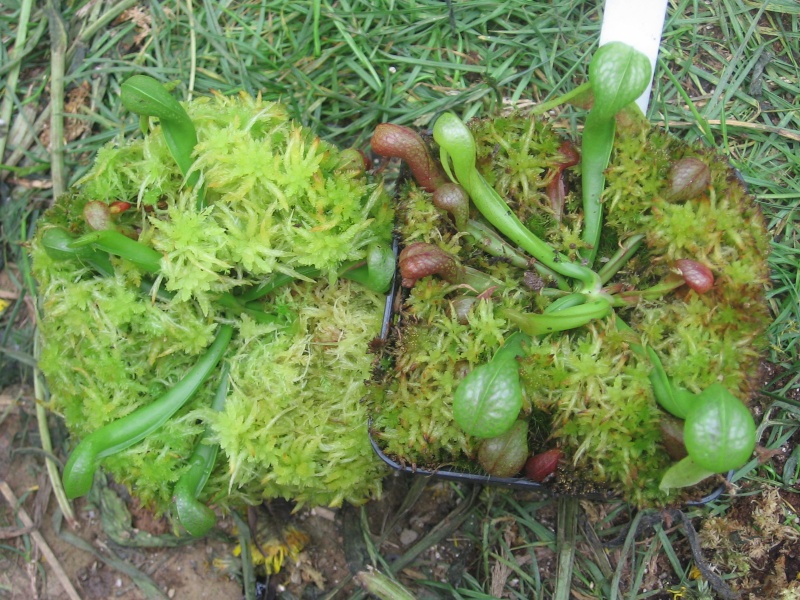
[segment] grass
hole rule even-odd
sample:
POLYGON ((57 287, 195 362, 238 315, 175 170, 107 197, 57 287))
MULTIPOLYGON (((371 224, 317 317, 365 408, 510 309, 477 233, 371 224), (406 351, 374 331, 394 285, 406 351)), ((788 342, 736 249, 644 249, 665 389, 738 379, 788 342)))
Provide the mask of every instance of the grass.
MULTIPOLYGON (((119 85, 131 72, 145 72, 164 81, 178 81, 178 95, 256 93, 288 104, 294 117, 336 144, 364 147, 375 124, 385 121, 425 128, 442 111, 453 110, 465 118, 550 99, 581 83, 599 31, 600 13, 595 4, 577 0, 536 1, 342 0, 163 3, 132 0, 43 4, 11 0, 0 10, 0 79, 4 80, 0 116, 3 120, 0 219, 3 312, 0 316, 0 388, 32 376, 34 316, 24 243, 53 194, 80 178, 99 147, 137 125, 119 106, 119 85)), ((624 505, 586 505, 568 520, 553 502, 488 489, 472 509, 481 524, 471 535, 480 556, 458 585, 429 582, 429 593, 484 599, 498 585, 509 598, 549 598, 570 589, 576 598, 713 598, 709 577, 695 577, 698 545, 687 522, 700 530, 710 517, 735 519, 748 498, 772 489, 790 491, 798 482, 797 430, 800 419, 800 151, 800 11, 793 0, 758 2, 750 0, 671 0, 648 117, 684 140, 700 139, 721 151, 740 172, 763 211, 772 238, 770 307, 774 316, 767 359, 777 367, 762 403, 761 443, 768 449, 785 449, 780 460, 760 466, 755 460, 733 475, 737 492, 688 513, 690 520, 649 513, 631 514, 624 505)), ((732 587, 746 585, 744 575, 724 570, 732 587)), ((574 123, 577 116, 566 111, 560 117, 574 123)))

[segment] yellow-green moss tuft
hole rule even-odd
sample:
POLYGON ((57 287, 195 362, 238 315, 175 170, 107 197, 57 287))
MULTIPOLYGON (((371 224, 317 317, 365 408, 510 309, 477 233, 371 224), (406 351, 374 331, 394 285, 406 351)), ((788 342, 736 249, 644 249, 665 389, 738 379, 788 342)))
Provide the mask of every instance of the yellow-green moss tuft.
POLYGON ((226 507, 279 496, 310 504, 361 503, 380 490, 382 463, 374 457, 367 436, 367 413, 361 402, 373 363, 367 345, 380 331, 383 297, 336 278, 345 261, 363 261, 371 243, 389 243, 395 219, 382 183, 342 164, 340 151, 289 119, 283 106, 244 96, 203 98, 185 105, 198 133, 194 167, 202 173, 197 188, 188 190, 156 124, 147 134, 102 148, 91 171, 44 215, 31 251, 41 298, 43 347, 40 364, 52 393, 51 408, 62 415, 75 440, 159 397, 185 375, 212 340, 220 323, 232 324, 237 330, 224 358, 231 364, 230 396, 222 413, 209 410, 218 375, 214 375, 172 419, 141 443, 103 460, 102 466, 144 502, 162 512, 169 507, 174 487, 206 422, 211 424, 211 440, 220 442, 222 451, 201 499, 226 507), (89 231, 81 212, 88 201, 132 203, 130 208, 113 218, 117 229, 162 254, 160 274, 152 276, 113 256, 114 274, 105 278, 78 260, 53 260, 42 247, 42 231, 60 226, 76 237, 89 231), (275 275, 294 274, 308 266, 319 270, 319 281, 298 281, 242 309, 220 300, 223 293, 239 294, 275 275), (272 323, 259 323, 247 314, 274 315, 272 323), (205 207, 198 208, 198 191, 205 190, 205 207))

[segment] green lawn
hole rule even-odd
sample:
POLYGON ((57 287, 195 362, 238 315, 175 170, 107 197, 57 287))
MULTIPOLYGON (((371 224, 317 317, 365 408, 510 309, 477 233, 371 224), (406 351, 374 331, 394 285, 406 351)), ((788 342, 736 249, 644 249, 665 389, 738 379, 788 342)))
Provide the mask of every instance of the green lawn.
MULTIPOLYGON (((120 107, 120 83, 133 73, 146 73, 164 82, 175 82, 178 97, 246 93, 284 102, 294 117, 337 145, 367 149, 372 129, 385 120, 424 129, 445 109, 465 118, 490 115, 548 100, 585 81, 588 60, 596 46, 601 14, 598 3, 576 0, 451 0, 389 0, 200 2, 115 1, 75 2, 8 0, 0 11, 0 160, 1 301, 7 306, 0 316, 0 387, 31 378, 35 360, 30 276, 24 245, 43 209, 91 166, 93 155, 101 145, 137 128, 137 121, 120 107)), ((480 551, 458 586, 442 583, 415 584, 419 594, 486 599, 501 592, 511 598, 726 598, 726 588, 741 589, 743 598, 800 598, 797 559, 800 540, 798 480, 800 407, 800 108, 800 5, 794 0, 671 0, 648 117, 683 140, 702 140, 729 158, 762 208, 772 238, 772 283, 768 296, 773 317, 766 360, 772 365, 759 406, 761 446, 779 453, 763 466, 754 460, 734 474, 730 491, 709 505, 681 512, 631 511, 626 506, 552 501, 487 488, 475 499, 460 530, 480 551)), ((567 109, 553 116, 568 126, 579 124, 580 110, 567 109)), ((386 572, 390 570, 376 545, 371 560, 386 572)))

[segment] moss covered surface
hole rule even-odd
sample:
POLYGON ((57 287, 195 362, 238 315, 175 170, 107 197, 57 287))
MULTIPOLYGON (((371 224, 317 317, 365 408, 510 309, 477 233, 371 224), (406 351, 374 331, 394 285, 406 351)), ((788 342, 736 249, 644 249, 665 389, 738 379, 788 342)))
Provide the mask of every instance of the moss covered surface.
MULTIPOLYGON (((619 128, 604 191, 605 225, 595 270, 600 268, 629 236, 643 233, 646 242, 606 286, 617 293, 646 288, 668 277, 676 259, 687 258, 708 265, 717 280, 711 291, 701 295, 684 286, 660 298, 644 300, 574 331, 535 338, 520 361, 532 453, 558 445, 567 455, 551 487, 558 491, 588 491, 599 489, 621 495, 641 507, 671 501, 657 486, 671 460, 664 449, 660 424, 664 414, 654 400, 649 380, 650 364, 635 353, 630 344, 640 342, 655 348, 674 383, 696 393, 718 381, 748 403, 769 317, 764 297, 767 275, 768 240, 758 208, 724 160, 701 147, 685 145, 658 130, 633 126, 619 128), (710 169, 710 183, 703 193, 689 201, 669 199, 670 166, 683 157, 699 157, 710 169), (614 320, 621 317, 639 336, 620 332, 614 320)), ((407 464, 435 468, 451 466, 474 471, 478 440, 467 437, 453 421, 451 401, 455 387, 472 368, 489 360, 515 327, 501 315, 503 307, 539 313, 551 300, 538 291, 537 275, 490 257, 471 244, 468 236, 456 233, 449 216, 433 206, 428 194, 409 182, 399 192, 399 226, 404 243, 424 240, 458 256, 462 263, 492 274, 500 283, 491 294, 483 294, 464 319, 458 317, 453 300, 466 290, 432 277, 421 279, 408 293, 399 314, 396 341, 387 360, 392 365, 371 391, 376 437, 388 454, 407 464)), ((543 121, 514 115, 469 123, 478 144, 478 165, 483 174, 528 226, 573 260, 579 260, 581 219, 579 166, 566 170, 567 195, 560 221, 545 190, 564 156, 558 151, 564 139, 543 121)))
POLYGON ((230 393, 220 413, 209 410, 218 375, 213 375, 200 390, 165 426, 141 443, 105 459, 101 465, 145 503, 163 512, 169 505, 174 487, 206 423, 222 450, 201 499, 224 507, 281 497, 311 504, 361 503, 380 490, 382 469, 365 435, 367 415, 360 401, 373 364, 365 350, 380 328, 384 297, 336 277, 343 262, 364 260, 369 244, 389 241, 393 225, 393 210, 380 182, 372 181, 343 153, 289 120, 282 106, 245 96, 198 99, 185 106, 199 133, 194 157, 205 192, 205 208, 197 208, 197 189, 188 190, 156 124, 148 134, 104 147, 92 171, 48 211, 32 247, 35 274, 40 285, 43 348, 40 363, 52 394, 51 408, 63 416, 75 440, 159 397, 190 369, 224 322, 237 330, 225 358, 230 364, 230 393), (115 228, 162 253, 160 273, 149 277, 127 261, 112 257, 114 274, 105 278, 78 260, 54 260, 41 245, 45 230, 58 226, 77 236, 88 231, 82 208, 90 201, 131 203, 132 207, 116 217, 115 228), (217 302, 222 293, 238 294, 274 276, 296 274, 309 266, 321 272, 317 281, 298 280, 247 306, 274 317, 265 324, 217 302))

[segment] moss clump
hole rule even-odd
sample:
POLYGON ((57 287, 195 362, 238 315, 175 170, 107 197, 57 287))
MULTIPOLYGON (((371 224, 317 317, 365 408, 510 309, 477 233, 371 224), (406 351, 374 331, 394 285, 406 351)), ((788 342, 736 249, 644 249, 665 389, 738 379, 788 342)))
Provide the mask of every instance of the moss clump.
POLYGON ((43 348, 40 363, 52 393, 51 408, 64 416, 68 428, 77 439, 157 398, 181 378, 210 344, 220 323, 232 324, 237 330, 225 356, 231 366, 230 393, 222 413, 209 410, 216 383, 214 375, 177 415, 147 440, 103 461, 102 465, 144 502, 163 512, 169 505, 174 484, 182 474, 198 436, 207 424, 222 451, 201 499, 226 506, 278 497, 314 504, 361 502, 380 490, 382 465, 373 455, 366 434, 367 415, 360 401, 373 364, 365 349, 380 329, 383 296, 336 277, 346 261, 363 261, 371 244, 390 241, 394 215, 382 185, 354 167, 346 154, 289 120, 284 107, 246 96, 230 98, 218 97, 194 100, 185 107, 196 128, 195 167, 201 172, 200 185, 189 190, 156 125, 147 135, 102 148, 91 172, 45 214, 31 249, 41 297, 43 348), (60 227, 77 236, 88 231, 82 207, 96 201, 109 205, 123 200, 133 206, 114 218, 114 227, 162 254, 160 273, 150 276, 126 261, 112 257, 114 274, 104 277, 79 260, 53 260, 41 243, 47 228, 60 227), (309 268, 318 270, 318 280, 296 280, 263 299, 249 302, 244 310, 219 301, 223 293, 239 295, 274 276, 295 276, 309 268), (205 207, 196 207, 199 188, 205 189, 205 207), (265 321, 251 315, 272 315, 265 321))
MULTIPOLYGON (((578 329, 533 339, 520 363, 526 399, 521 418, 533 416, 530 437, 532 453, 556 444, 566 453, 566 465, 551 486, 570 491, 601 487, 641 506, 662 504, 671 500, 657 486, 671 460, 664 449, 660 424, 664 414, 655 402, 648 376, 652 366, 633 351, 631 335, 619 331, 614 320, 620 316, 657 352, 674 384, 698 392, 719 381, 745 402, 753 392, 751 385, 769 319, 764 296, 768 242, 760 212, 722 159, 700 147, 683 144, 657 130, 638 127, 620 127, 607 176, 605 225, 595 270, 612 256, 620 242, 637 233, 646 237, 636 256, 606 284, 616 292, 647 288, 669 275, 673 260, 686 257, 709 265, 718 283, 704 296, 683 287, 664 296, 617 309, 611 316, 578 329), (689 156, 701 158, 712 171, 708 191, 688 201, 669 200, 668 176, 672 163, 689 156), (552 426, 543 433, 537 424, 545 414, 552 426)), ((457 255, 462 263, 495 276, 502 284, 474 304, 466 322, 456 314, 454 299, 465 290, 438 280, 422 279, 409 291, 402 308, 397 343, 390 351, 394 362, 374 391, 375 434, 389 454, 405 462, 434 469, 452 465, 474 472, 478 440, 467 437, 452 420, 452 393, 468 371, 490 359, 515 327, 502 317, 504 308, 539 313, 552 298, 528 286, 530 275, 475 248, 445 220, 436 230, 435 209, 425 203, 426 193, 412 186, 403 189, 398 210, 401 236, 410 241, 421 239, 457 255)), ((573 187, 565 198, 562 220, 553 217, 547 175, 559 166, 562 138, 542 121, 516 115, 469 124, 478 145, 479 170, 519 214, 544 226, 543 236, 566 255, 575 256, 581 221, 578 179, 566 174, 573 187)))

